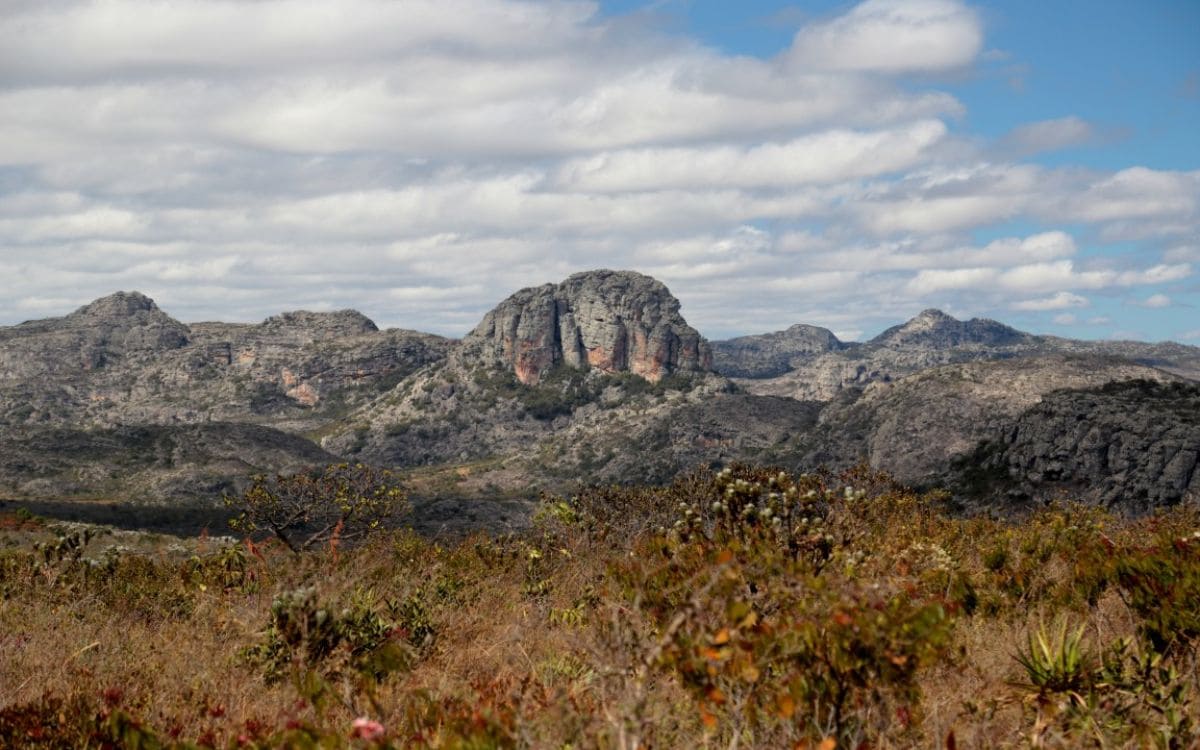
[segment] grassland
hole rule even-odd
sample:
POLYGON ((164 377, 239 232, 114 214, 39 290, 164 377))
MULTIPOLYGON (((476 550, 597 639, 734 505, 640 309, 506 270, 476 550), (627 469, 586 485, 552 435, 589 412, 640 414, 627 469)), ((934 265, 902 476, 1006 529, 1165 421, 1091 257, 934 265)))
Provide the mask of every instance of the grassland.
POLYGON ((0 747, 431 747, 472 748, 1195 747, 1200 737, 1200 511, 1182 507, 1139 519, 1119 519, 1096 509, 1061 504, 1012 520, 954 516, 937 493, 918 495, 864 470, 837 476, 793 476, 747 466, 720 473, 698 472, 664 488, 603 488, 568 498, 546 498, 530 533, 436 541, 405 531, 382 531, 354 549, 334 543, 299 555, 267 540, 208 539, 131 541, 6 510, 0 517, 0 747))

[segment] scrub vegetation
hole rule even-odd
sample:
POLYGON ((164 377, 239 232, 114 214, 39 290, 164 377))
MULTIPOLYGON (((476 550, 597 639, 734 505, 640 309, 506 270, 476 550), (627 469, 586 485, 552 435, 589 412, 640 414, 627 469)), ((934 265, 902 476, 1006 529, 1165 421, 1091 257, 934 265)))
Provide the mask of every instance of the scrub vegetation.
MULTIPOLYGON (((871 471, 796 476, 765 468, 737 466, 689 474, 667 487, 606 487, 544 500, 530 533, 434 541, 379 523, 356 544, 327 533, 307 548, 262 533, 249 539, 201 538, 179 545, 103 547, 104 534, 12 513, 0 521, 0 650, 0 747, 320 747, 579 748, 1194 747, 1200 739, 1197 647, 1200 643, 1200 511, 1184 506, 1129 520, 1084 505, 1055 505, 1009 521, 948 513, 945 494, 912 492, 871 471)), ((361 494, 401 508, 404 500, 388 480, 361 494)))

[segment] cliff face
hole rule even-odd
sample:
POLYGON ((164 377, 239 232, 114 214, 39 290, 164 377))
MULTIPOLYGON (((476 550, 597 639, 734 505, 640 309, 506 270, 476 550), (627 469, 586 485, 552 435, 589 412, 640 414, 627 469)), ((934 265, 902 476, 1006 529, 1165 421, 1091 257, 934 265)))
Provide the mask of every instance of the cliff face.
POLYGON ((550 284, 519 291, 494 308, 463 341, 462 354, 465 361, 510 368, 521 382, 530 386, 559 364, 611 373, 629 371, 654 383, 673 372, 708 371, 713 360, 708 344, 679 314, 679 302, 660 281, 634 272, 592 271, 573 275, 558 285, 550 284))
POLYGON ((1109 383, 1096 389, 1056 391, 1016 419, 983 454, 979 467, 998 472, 1002 484, 1010 485, 1009 495, 1024 498, 1043 496, 1060 489, 1073 497, 1128 511, 1143 512, 1152 508, 1200 498, 1200 387, 1191 384, 1139 380, 1109 383))

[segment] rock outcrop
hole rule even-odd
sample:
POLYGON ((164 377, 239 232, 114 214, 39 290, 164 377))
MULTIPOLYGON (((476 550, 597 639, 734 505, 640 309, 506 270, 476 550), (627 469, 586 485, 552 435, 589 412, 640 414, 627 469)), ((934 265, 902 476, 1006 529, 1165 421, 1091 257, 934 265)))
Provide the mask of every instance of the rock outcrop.
POLYGON ((1115 381, 1144 380, 1170 382, 1179 379, 1171 374, 1117 358, 1089 355, 1028 356, 1001 361, 965 363, 932 368, 891 383, 876 383, 868 387, 860 398, 846 403, 832 402, 822 411, 818 428, 802 439, 807 449, 802 464, 845 467, 864 460, 908 484, 939 485, 951 463, 972 453, 981 441, 993 439, 1012 424, 1012 420, 1039 404, 1046 395, 1059 390, 1095 388, 1115 381))
POLYGON ((661 282, 639 273, 602 270, 575 274, 559 284, 550 284, 520 290, 493 309, 463 341, 462 360, 511 369, 522 383, 532 385, 560 364, 612 373, 628 371, 655 382, 675 372, 706 371, 711 368, 712 356, 707 342, 680 316, 680 303, 661 282))
POLYGON ((739 378, 768 378, 781 375, 794 369, 814 356, 833 351, 838 351, 848 347, 827 329, 805 324, 796 324, 785 330, 766 334, 745 336, 712 343, 714 369, 722 375, 739 378))
POLYGON ((959 465, 963 475, 956 478, 984 500, 993 500, 999 491, 1016 500, 1043 499, 1058 494, 1135 513, 1200 498, 1200 385, 1135 380, 1109 383, 1097 388, 1055 391, 1014 420, 959 465))
POLYGON ((189 329, 160 310, 151 299, 139 293, 119 292, 95 301, 64 317, 33 321, 0 329, 0 383, 101 369, 131 358, 157 355, 184 347, 189 343, 189 329))

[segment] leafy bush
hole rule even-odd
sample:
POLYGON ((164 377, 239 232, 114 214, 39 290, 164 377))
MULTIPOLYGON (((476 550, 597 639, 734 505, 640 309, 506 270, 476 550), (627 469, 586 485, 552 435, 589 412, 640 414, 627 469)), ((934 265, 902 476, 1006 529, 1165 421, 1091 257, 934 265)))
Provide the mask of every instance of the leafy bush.
POLYGON ((230 523, 233 529, 246 533, 269 531, 295 553, 335 539, 358 540, 396 520, 408 511, 406 496, 392 472, 360 464, 339 464, 290 476, 255 477, 250 487, 238 497, 226 497, 226 504, 240 512, 230 523))
POLYGON ((312 587, 281 593, 271 604, 269 624, 260 643, 246 650, 247 659, 262 666, 268 683, 290 675, 294 678, 310 680, 317 674, 327 677, 340 677, 339 670, 347 668, 374 679, 378 679, 407 665, 412 653, 401 644, 405 631, 386 622, 363 601, 358 601, 338 612, 336 608, 320 604, 312 587), (341 659, 333 658, 340 652, 341 659))
POLYGON ((1141 632, 1157 652, 1180 651, 1194 651, 1200 638, 1200 530, 1186 537, 1161 539, 1153 546, 1127 551, 1115 560, 1115 575, 1129 605, 1139 617, 1141 632))

